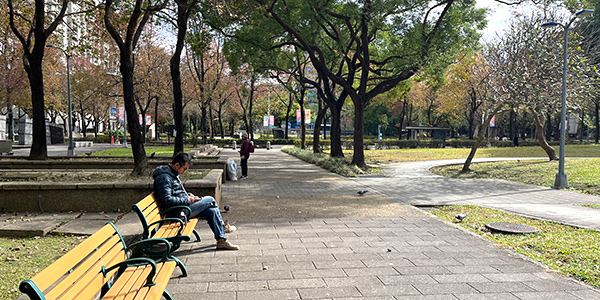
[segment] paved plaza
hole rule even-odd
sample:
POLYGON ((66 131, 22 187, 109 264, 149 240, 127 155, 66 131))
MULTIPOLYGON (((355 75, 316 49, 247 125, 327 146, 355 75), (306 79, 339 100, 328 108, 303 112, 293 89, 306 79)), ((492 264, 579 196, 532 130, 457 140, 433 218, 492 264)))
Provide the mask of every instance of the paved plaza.
MULTIPOLYGON (((411 206, 403 204, 400 199, 415 199, 412 189, 403 190, 407 184, 418 185, 420 178, 407 178, 407 182, 399 182, 393 174, 383 178, 347 179, 296 159, 278 150, 259 149, 249 160, 249 179, 224 184, 222 205, 231 204, 232 210, 223 215, 239 228, 229 238, 243 248, 239 251, 214 251, 214 238, 203 221, 197 226, 204 240, 200 243, 189 243, 176 253, 187 265, 190 275, 186 278, 173 278, 168 287, 176 299, 473 299, 600 299, 599 290, 553 272, 542 265, 521 256, 411 206), (370 190, 363 196, 358 196, 357 190, 370 190), (390 196, 384 193, 389 190, 398 191, 390 196)), ((424 185, 425 197, 433 193, 444 194, 435 187, 424 185)), ((234 151, 226 150, 224 155, 236 156, 234 151)), ((461 196, 446 192, 447 196, 454 199, 461 196)))
MULTIPOLYGON (((230 205, 232 209, 222 215, 239 229, 229 235, 231 241, 242 248, 238 251, 215 251, 215 241, 206 223, 201 220, 197 227, 203 240, 199 243, 185 243, 175 254, 187 265, 189 276, 181 279, 177 270, 167 288, 176 299, 217 299, 221 300, 262 299, 562 299, 600 299, 600 290, 553 272, 546 267, 427 213, 413 205, 476 204, 585 227, 599 228, 600 216, 592 209, 574 206, 575 203, 600 203, 600 198, 585 195, 494 180, 455 180, 437 176, 428 171, 430 166, 458 161, 407 163, 389 165, 384 170, 385 176, 348 179, 332 173, 283 153, 278 149, 257 149, 249 161, 249 179, 224 183, 221 206, 230 205), (359 190, 369 190, 365 195, 357 195, 359 190)), ((129 214, 116 224, 122 226, 128 222, 137 229, 135 215, 129 214)), ((89 219, 79 217, 66 225, 78 223, 89 230, 89 219)), ((239 160, 238 152, 227 148, 221 155, 239 160)), ((89 216, 94 219, 101 219, 105 216, 89 216)))

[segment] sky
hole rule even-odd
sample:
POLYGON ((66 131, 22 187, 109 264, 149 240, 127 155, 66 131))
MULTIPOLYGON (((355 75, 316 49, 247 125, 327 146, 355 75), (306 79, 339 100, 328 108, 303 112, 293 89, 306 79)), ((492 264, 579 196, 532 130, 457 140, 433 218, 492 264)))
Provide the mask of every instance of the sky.
POLYGON ((482 40, 487 41, 492 40, 496 34, 501 34, 505 28, 507 28, 510 19, 512 15, 512 11, 521 7, 510 6, 503 4, 497 2, 493 0, 477 0, 476 6, 483 8, 489 8, 487 17, 488 23, 486 28, 483 32, 482 40))

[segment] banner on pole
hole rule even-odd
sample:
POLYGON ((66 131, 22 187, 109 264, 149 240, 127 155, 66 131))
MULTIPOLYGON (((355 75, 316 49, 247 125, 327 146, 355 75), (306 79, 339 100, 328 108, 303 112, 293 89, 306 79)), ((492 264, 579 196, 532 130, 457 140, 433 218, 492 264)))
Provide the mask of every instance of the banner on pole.
POLYGON ((113 121, 117 119, 118 114, 117 113, 117 108, 115 107, 110 107, 109 110, 109 120, 113 121))
POLYGON ((119 107, 118 110, 119 108, 119 112, 118 114, 119 118, 119 122, 124 122, 125 118, 125 111, 124 107, 119 107))

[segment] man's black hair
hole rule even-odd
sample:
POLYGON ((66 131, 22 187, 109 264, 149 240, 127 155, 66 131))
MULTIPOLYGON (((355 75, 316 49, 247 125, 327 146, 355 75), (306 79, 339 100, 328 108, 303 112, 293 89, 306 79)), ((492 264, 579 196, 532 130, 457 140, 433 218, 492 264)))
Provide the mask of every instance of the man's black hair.
POLYGON ((189 154, 182 152, 178 152, 173 158, 171 164, 174 165, 177 163, 179 163, 182 165, 186 164, 184 163, 189 163, 191 167, 192 161, 189 155, 189 154))

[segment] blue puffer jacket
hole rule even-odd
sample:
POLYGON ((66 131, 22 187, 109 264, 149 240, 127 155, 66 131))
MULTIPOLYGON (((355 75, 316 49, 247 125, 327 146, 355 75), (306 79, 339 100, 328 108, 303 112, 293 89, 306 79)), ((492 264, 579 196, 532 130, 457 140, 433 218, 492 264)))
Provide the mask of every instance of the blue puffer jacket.
POLYGON ((154 183, 153 187, 155 196, 157 200, 159 207, 163 210, 173 206, 182 205, 189 205, 190 201, 188 196, 177 177, 177 173, 168 166, 158 166, 153 173, 154 183))

